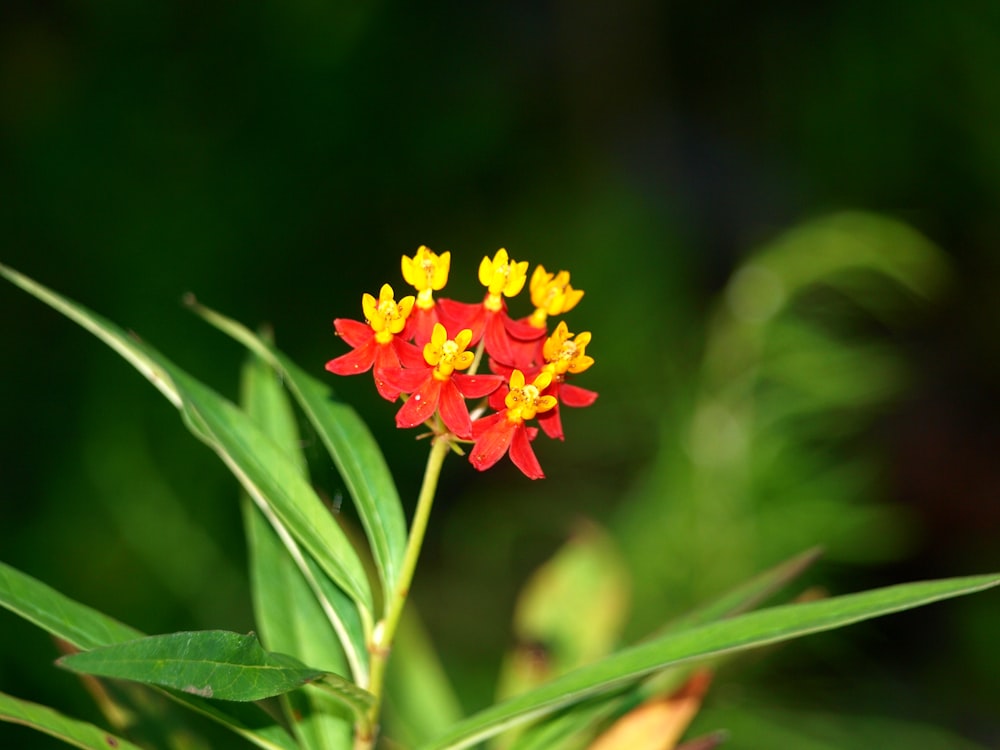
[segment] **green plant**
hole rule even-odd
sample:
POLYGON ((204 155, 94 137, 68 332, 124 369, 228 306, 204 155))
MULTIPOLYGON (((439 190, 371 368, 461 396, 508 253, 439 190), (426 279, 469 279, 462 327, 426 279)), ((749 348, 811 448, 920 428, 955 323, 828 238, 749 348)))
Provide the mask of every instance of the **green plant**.
MULTIPOLYGON (((532 653, 514 654, 505 673, 504 700, 465 718, 416 619, 402 617, 443 463, 451 453, 466 453, 475 467, 485 471, 506 454, 529 478, 543 478, 531 446, 534 418, 549 436, 562 437, 557 405, 586 406, 597 396, 566 381, 594 363, 586 352, 590 334, 571 335, 562 323, 548 336, 547 320, 580 302, 566 275, 537 271, 531 284, 536 313, 522 320, 509 320, 503 296, 515 296, 526 282, 526 264, 514 264, 504 251, 481 262, 479 276, 488 293, 481 305, 432 300, 449 260, 423 249, 403 262, 403 274, 419 295, 397 301, 390 287, 363 299, 366 323, 337 320, 337 329, 353 350, 329 362, 328 370, 345 375, 372 369, 379 393, 390 400, 409 393, 395 420, 400 427, 428 426, 431 435, 427 467, 410 526, 381 450, 355 412, 269 342, 235 321, 189 300, 194 311, 249 350, 237 407, 121 328, 3 265, 3 276, 94 334, 126 359, 177 408, 187 428, 216 453, 241 484, 257 634, 203 631, 146 636, 55 591, 12 567, 0 563, 0 603, 68 645, 62 666, 90 677, 122 679, 98 694, 113 733, 6 694, 0 694, 0 718, 25 724, 85 748, 139 747, 125 718, 143 709, 136 682, 214 720, 259 748, 394 748, 403 743, 428 750, 467 748, 487 741, 504 748, 641 747, 618 732, 634 730, 649 712, 670 724, 649 747, 673 747, 700 703, 711 668, 735 653, 997 586, 998 574, 905 584, 846 596, 754 609, 795 577, 816 557, 814 552, 802 553, 610 655, 621 614, 616 554, 599 531, 587 529, 536 576, 523 601, 523 625, 559 631, 585 602, 594 608, 582 615, 591 628, 570 636, 578 652, 540 679, 530 672, 532 653), (363 528, 364 542, 339 525, 313 490, 298 437, 293 401, 318 435, 345 482, 363 528), (471 374, 482 364, 484 350, 491 355, 493 374, 471 374), (468 412, 465 398, 488 400, 468 412), (414 335, 423 348, 406 343, 414 335)), ((164 722, 159 745, 176 748, 185 742, 164 722)), ((711 747, 721 740, 709 734, 699 747, 711 747)))

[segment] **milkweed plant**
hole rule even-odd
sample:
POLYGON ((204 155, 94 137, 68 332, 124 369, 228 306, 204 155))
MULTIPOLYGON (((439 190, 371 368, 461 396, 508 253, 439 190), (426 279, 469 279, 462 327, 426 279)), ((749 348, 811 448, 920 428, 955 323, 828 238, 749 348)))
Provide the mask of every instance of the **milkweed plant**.
MULTIPOLYGON (((760 604, 798 576, 817 555, 806 551, 631 644, 599 649, 567 671, 507 686, 500 702, 464 717, 414 612, 403 617, 443 466, 452 455, 485 472, 507 457, 528 480, 546 480, 532 443, 542 438, 563 441, 562 450, 573 450, 572 439, 565 440, 562 409, 590 407, 599 395, 584 387, 593 359, 590 331, 572 332, 561 316, 580 305, 585 293, 570 284, 570 274, 514 260, 504 248, 478 264, 483 299, 469 302, 443 297, 451 270, 451 254, 422 246, 401 261, 402 280, 361 296, 362 319, 336 317, 333 327, 341 342, 324 368, 301 368, 265 337, 189 298, 190 309, 248 349, 239 406, 222 397, 150 346, 113 323, 4 265, 2 276, 94 334, 142 374, 180 413, 186 427, 217 454, 241 485, 255 623, 251 634, 213 630, 147 635, 59 592, 5 563, 0 563, 0 604, 50 634, 65 652, 56 664, 79 675, 106 718, 102 727, 6 693, 0 693, 0 716, 83 748, 206 747, 180 730, 183 710, 195 711, 231 731, 238 742, 272 750, 364 750, 412 747, 430 750, 467 748, 633 750, 716 747, 725 737, 720 732, 686 739, 686 731, 718 666, 739 652, 993 587, 1000 583, 999 574, 910 583, 858 593, 760 608, 760 604), (414 449, 429 451, 422 484, 404 491, 417 497, 410 522, 380 447, 354 409, 333 395, 337 377, 370 374, 379 396, 394 405, 396 427, 415 431, 414 449), (296 407, 318 436, 345 482, 362 528, 357 533, 328 509, 311 485, 297 430, 296 407), (508 309, 526 290, 530 301, 519 318, 508 309)), ((582 576, 584 591, 599 584, 589 573, 582 576)))

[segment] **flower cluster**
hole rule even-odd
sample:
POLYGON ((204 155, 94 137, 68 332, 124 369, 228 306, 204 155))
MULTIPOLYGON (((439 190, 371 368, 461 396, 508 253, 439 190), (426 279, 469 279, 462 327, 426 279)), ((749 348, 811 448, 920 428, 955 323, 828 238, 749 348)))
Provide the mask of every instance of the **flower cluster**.
POLYGON ((506 454, 525 475, 533 479, 545 476, 530 444, 540 430, 526 423, 534 419, 549 438, 564 439, 559 406, 582 407, 592 405, 598 394, 567 382, 569 377, 587 370, 595 361, 585 352, 592 336, 588 331, 573 335, 562 321, 549 333, 549 319, 569 311, 582 299, 583 291, 571 287, 569 272, 550 273, 540 264, 527 281, 528 262, 515 262, 503 248, 480 262, 478 277, 487 292, 481 302, 470 304, 433 296, 447 284, 450 267, 450 252, 438 254, 422 245, 412 257, 402 257, 402 277, 417 293, 397 300, 390 284, 383 285, 377 298, 365 293, 361 301, 366 322, 338 318, 334 322, 335 330, 353 350, 326 363, 326 370, 347 376, 372 370, 377 391, 389 401, 405 398, 395 420, 401 429, 427 424, 436 433, 475 443, 469 453, 470 462, 480 471, 489 468, 506 454), (517 296, 527 283, 534 311, 526 317, 514 320, 508 313, 507 299, 517 296), (490 373, 476 375, 485 353, 490 373), (468 400, 483 400, 470 413, 468 400), (485 409, 493 412, 474 418, 485 409))

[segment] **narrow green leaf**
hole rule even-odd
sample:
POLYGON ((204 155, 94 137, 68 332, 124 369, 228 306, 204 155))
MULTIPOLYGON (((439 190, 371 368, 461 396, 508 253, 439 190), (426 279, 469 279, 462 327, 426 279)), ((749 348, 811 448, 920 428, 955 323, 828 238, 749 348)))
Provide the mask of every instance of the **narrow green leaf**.
POLYGON ((151 636, 65 656, 56 663, 73 671, 97 676, 124 679, 171 688, 203 697, 235 701, 253 701, 285 693, 324 676, 324 671, 306 667, 290 656, 265 651, 255 636, 221 631, 197 631, 151 636))
MULTIPOLYGON (((358 682, 366 677, 368 656, 364 627, 351 603, 335 587, 328 585, 330 579, 306 556, 301 555, 278 518, 269 519, 291 556, 282 553, 278 559, 270 554, 255 567, 258 584, 262 586, 277 576, 283 580, 273 581, 266 591, 256 590, 258 597, 284 600, 284 606, 275 606, 271 603, 258 607, 260 617, 270 618, 270 635, 280 637, 276 628, 284 632, 282 646, 273 649, 302 656, 310 664, 329 664, 332 671, 338 671, 337 647, 332 642, 327 649, 316 635, 324 629, 324 620, 332 623, 353 675, 358 682), (293 603, 285 599, 297 589, 294 581, 303 577, 308 590, 293 603), (307 616, 305 609, 320 616, 320 620, 304 621, 307 616), (321 609, 316 613, 309 602, 319 602, 321 609), (300 653, 298 647, 308 647, 313 653, 300 653)), ((300 447, 291 406, 272 369, 257 357, 244 368, 243 397, 250 415, 269 434, 276 438, 275 443, 288 454, 303 479, 307 480, 306 463, 300 447)), ((267 538, 258 537, 249 541, 267 545, 267 538)))
POLYGON ((94 725, 68 717, 49 707, 19 699, 0 691, 0 720, 23 725, 32 728, 56 738, 70 745, 88 750, 140 750, 139 747, 94 725))
POLYGON ((135 339, 104 318, 79 306, 4 264, 0 264, 0 274, 13 283, 80 325, 103 341, 131 364, 159 390, 175 407, 180 407, 181 400, 176 388, 169 377, 135 339))
MULTIPOLYGON (((356 641, 345 633, 341 642, 336 633, 346 630, 338 613, 352 611, 350 603, 337 610, 315 582, 324 574, 314 566, 301 570, 295 560, 306 563, 301 554, 288 547, 249 498, 245 498, 242 507, 246 528, 251 586, 256 622, 263 643, 269 650, 290 654, 304 662, 328 671, 345 674, 351 660, 355 677, 367 671, 361 660, 365 655, 363 632, 358 628, 356 641), (332 611, 333 624, 326 613, 332 611)), ((301 448, 295 417, 288 396, 271 367, 252 354, 242 371, 241 403, 248 414, 288 455, 303 476, 307 478, 307 464, 301 448)), ((319 690, 292 691, 282 698, 285 713, 296 736, 307 750, 337 750, 351 746, 353 717, 340 705, 338 699, 319 690)))
MULTIPOLYGON (((0 562, 0 605, 38 626, 53 636, 81 649, 92 649, 141 637, 141 632, 121 623, 106 615, 71 599, 34 578, 5 564, 0 562)), ((170 696, 194 710, 224 725, 265 750, 295 750, 295 743, 285 730, 268 714, 257 706, 233 703, 225 704, 212 703, 189 695, 167 691, 170 696)))
POLYGON ((298 474, 288 458, 267 438, 247 415, 172 363, 149 346, 129 336, 116 325, 0 263, 0 274, 90 331, 118 352, 161 390, 174 405, 181 409, 185 422, 193 433, 212 447, 257 503, 270 507, 330 576, 357 602, 367 629, 371 619, 372 599, 365 572, 356 552, 307 482, 298 474))
POLYGON ((0 561, 0 605, 8 609, 54 636, 81 649, 88 649, 136 638, 142 635, 139 631, 121 623, 98 611, 69 599, 59 592, 34 578, 0 561))
POLYGON ((542 721, 530 727, 511 744, 510 750, 580 750, 592 741, 599 728, 608 724, 612 718, 624 712, 629 699, 618 696, 601 695, 560 710, 547 717, 542 721))
POLYGON ((282 449, 300 474, 308 480, 309 476, 307 460, 302 449, 301 438, 292 404, 276 373, 265 361, 251 353, 241 369, 239 404, 273 442, 282 449))
POLYGON ((274 347, 263 341, 243 325, 190 299, 189 304, 194 311, 215 327, 232 337, 269 363, 278 372, 318 434, 334 461, 353 499, 370 544, 385 593, 393 591, 405 550, 406 540, 406 525, 399 496, 386 462, 371 432, 350 406, 335 399, 327 386, 304 371, 274 347))
POLYGON ((184 414, 195 433, 205 435, 208 442, 258 505, 270 508, 324 569, 357 603, 364 616, 369 619, 372 606, 371 594, 362 564, 350 542, 309 484, 285 455, 254 423, 246 414, 182 371, 171 369, 172 379, 179 385, 184 401, 184 414))
POLYGON ((799 576, 819 558, 823 550, 816 546, 758 575, 727 593, 718 597, 708 604, 670 622, 661 633, 672 632, 690 628, 750 610, 799 576))
MULTIPOLYGON (((585 701, 557 712, 525 730, 511 745, 511 750, 535 750, 539 748, 550 748, 554 750, 581 746, 588 738, 583 733, 622 711, 626 705, 637 705, 645 697, 664 694, 682 683, 688 671, 684 664, 676 668, 657 671, 639 685, 617 698, 585 701)), ((657 633, 661 635, 691 628, 749 610, 797 577, 821 555, 820 548, 812 548, 764 572, 688 615, 675 619, 657 633)))
POLYGON ((543 686, 480 712, 459 723, 434 741, 422 746, 422 750, 455 750, 473 745, 508 728, 547 714, 588 697, 623 687, 663 667, 761 646, 840 627, 864 620, 1000 585, 1000 573, 899 585, 810 603, 780 606, 750 613, 676 633, 671 633, 622 651, 606 659, 562 676, 543 686))

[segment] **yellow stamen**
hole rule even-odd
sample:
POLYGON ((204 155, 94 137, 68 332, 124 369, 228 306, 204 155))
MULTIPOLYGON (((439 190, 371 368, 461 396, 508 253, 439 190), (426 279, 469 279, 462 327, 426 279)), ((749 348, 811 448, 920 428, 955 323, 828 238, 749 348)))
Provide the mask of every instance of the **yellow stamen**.
POLYGON ((439 255, 421 244, 413 257, 402 256, 402 274, 406 282, 415 288, 418 292, 416 303, 421 309, 428 309, 433 306, 433 292, 443 289, 447 282, 450 266, 450 252, 445 252, 439 255))
POLYGON ((505 405, 507 409, 507 418, 512 422, 522 422, 535 417, 537 413, 542 413, 548 411, 556 406, 558 400, 553 395, 540 395, 552 382, 552 373, 544 371, 537 375, 531 384, 526 384, 525 376, 522 371, 515 369, 511 374, 509 382, 510 389, 505 398, 505 405))
POLYGON ((511 297, 516 296, 523 288, 527 278, 528 261, 516 262, 510 259, 506 250, 502 248, 497 251, 492 260, 488 257, 484 257, 479 268, 479 280, 488 290, 488 297, 485 303, 486 307, 494 312, 502 308, 502 296, 511 297))
POLYGON ((570 333, 564 321, 561 321, 551 336, 547 338, 543 346, 543 356, 546 362, 545 369, 557 377, 562 376, 568 372, 576 374, 584 371, 594 364, 594 359, 585 353, 586 346, 591 342, 591 332, 585 332, 575 335, 570 333))
POLYGON ((381 288, 378 299, 367 293, 363 295, 362 306, 366 319, 374 331, 376 340, 380 343, 389 343, 395 335, 401 333, 412 310, 415 302, 415 297, 411 295, 403 298, 397 303, 394 298, 394 292, 389 284, 384 284, 381 288))
POLYGON ((539 328, 545 327, 547 317, 551 315, 559 315, 569 311, 578 304, 584 293, 582 290, 573 289, 569 282, 570 274, 566 271, 561 271, 557 274, 548 273, 543 266, 538 265, 533 273, 529 286, 532 302, 536 308, 529 320, 530 324, 539 328))
POLYGON ((472 339, 472 330, 464 329, 457 334, 454 340, 447 339, 447 332, 442 324, 436 323, 433 329, 431 339, 425 346, 423 350, 424 358, 427 364, 434 366, 433 377, 439 380, 447 380, 455 370, 461 371, 470 367, 475 357, 474 352, 466 351, 472 339))

